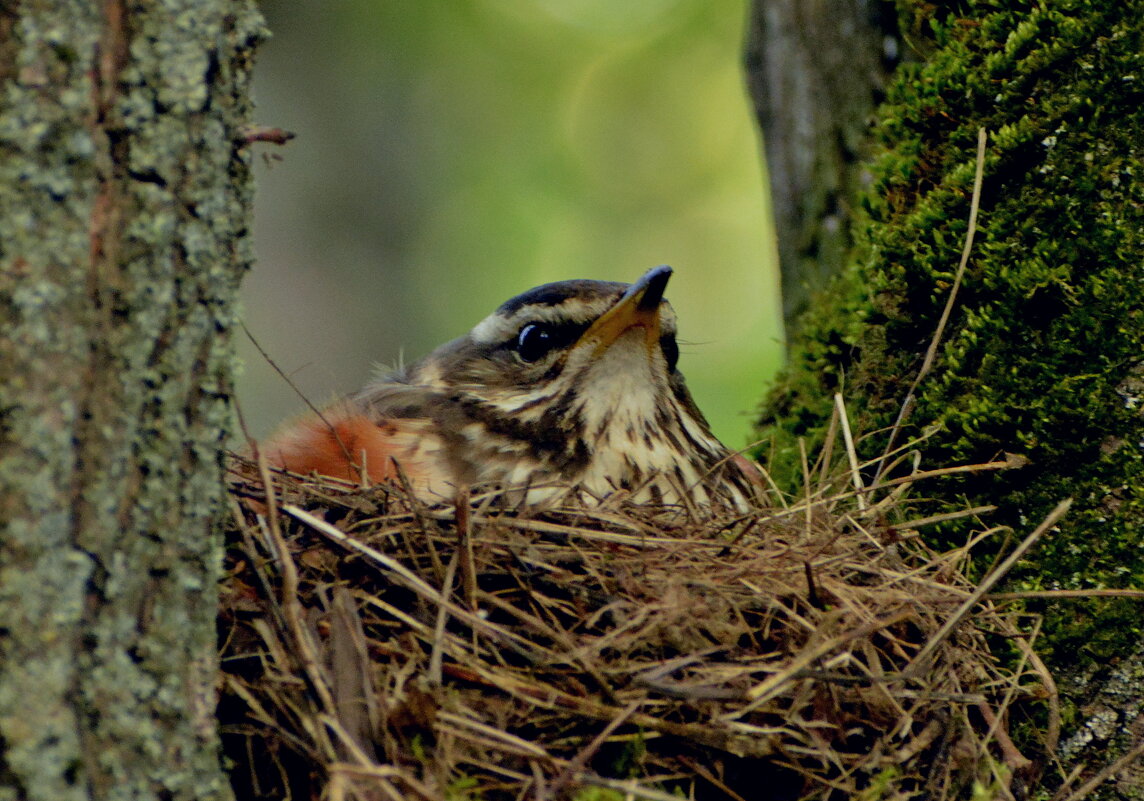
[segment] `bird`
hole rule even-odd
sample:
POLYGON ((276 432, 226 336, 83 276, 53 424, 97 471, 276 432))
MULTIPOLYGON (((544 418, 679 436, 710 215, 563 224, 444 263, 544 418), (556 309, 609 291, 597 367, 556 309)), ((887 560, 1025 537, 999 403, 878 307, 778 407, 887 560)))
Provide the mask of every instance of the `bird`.
POLYGON ((636 502, 748 510, 762 498, 761 474, 751 461, 725 447, 713 434, 680 374, 675 312, 663 296, 673 270, 665 265, 649 270, 633 284, 595 280, 567 280, 538 286, 508 300, 464 335, 437 348, 421 360, 383 376, 359 392, 286 425, 261 447, 268 463, 298 474, 315 473, 356 482, 406 482, 420 500, 430 503, 453 503, 461 491, 487 490, 511 494, 530 505, 554 504, 573 496, 595 505, 621 491, 636 502))

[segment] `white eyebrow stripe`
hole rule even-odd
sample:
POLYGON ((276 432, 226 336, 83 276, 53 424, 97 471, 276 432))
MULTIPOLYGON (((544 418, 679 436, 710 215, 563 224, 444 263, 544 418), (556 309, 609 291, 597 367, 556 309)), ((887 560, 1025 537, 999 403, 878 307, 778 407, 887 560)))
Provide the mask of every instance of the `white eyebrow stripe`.
MULTIPOLYGON (((485 345, 499 344, 513 340, 524 325, 531 322, 545 322, 558 324, 577 323, 589 323, 596 319, 615 304, 618 298, 601 297, 585 304, 582 299, 572 298, 558 304, 536 304, 523 306, 506 317, 499 310, 487 316, 471 330, 470 337, 474 343, 485 345), (574 315, 568 313, 574 309, 578 313, 574 315)), ((665 301, 661 306, 660 317, 661 331, 665 334, 675 335, 676 331, 676 316, 670 304, 665 301)))
POLYGON ((570 308, 567 302, 555 305, 541 304, 525 306, 506 317, 495 311, 471 329, 470 336, 475 343, 488 345, 508 341, 514 338, 522 326, 530 322, 546 322, 559 324, 572 323, 587 323, 595 319, 614 304, 615 299, 603 299, 590 305, 577 304, 575 317, 569 314, 570 308))
POLYGON ((505 339, 505 333, 506 321, 497 314, 493 313, 485 318, 471 330, 470 337, 476 344, 491 344, 505 339))

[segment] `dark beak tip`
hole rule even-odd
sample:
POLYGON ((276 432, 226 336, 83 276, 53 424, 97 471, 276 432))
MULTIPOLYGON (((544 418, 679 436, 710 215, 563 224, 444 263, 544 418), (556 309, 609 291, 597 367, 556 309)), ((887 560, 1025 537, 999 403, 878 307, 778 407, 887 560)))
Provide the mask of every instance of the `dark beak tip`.
POLYGON ((672 267, 665 265, 660 265, 649 270, 629 289, 628 294, 642 293, 638 303, 638 308, 648 310, 657 308, 663 297, 668 282, 673 272, 672 267))

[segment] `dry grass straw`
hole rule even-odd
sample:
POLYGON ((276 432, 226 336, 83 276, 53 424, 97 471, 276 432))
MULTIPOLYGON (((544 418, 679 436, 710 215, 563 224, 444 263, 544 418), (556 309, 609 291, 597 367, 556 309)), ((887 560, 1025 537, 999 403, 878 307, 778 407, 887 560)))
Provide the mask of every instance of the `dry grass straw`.
MULTIPOLYGON (((1060 508, 979 585, 963 572, 975 544, 999 533, 986 527, 962 548, 938 554, 917 533, 929 523, 988 512, 979 508, 898 523, 902 496, 923 476, 935 481, 962 468, 922 472, 909 445, 901 448, 878 486, 861 485, 876 463, 860 463, 849 434, 837 444, 844 470, 805 461, 806 492, 752 513, 697 519, 692 511, 633 505, 616 496, 600 507, 536 511, 498 509, 494 498, 476 498, 458 508, 426 508, 395 487, 360 488, 283 476, 252 478, 250 465, 236 478, 222 619, 224 687, 221 709, 236 785, 246 798, 413 799, 706 798, 956 797, 974 782, 1005 798, 1035 779, 1039 768, 1009 740, 1009 727, 1033 708, 1046 723, 1038 753, 1052 753, 1059 728, 1055 686, 1029 643, 1036 622, 989 599, 988 589, 1062 512, 1060 508)), ((998 462, 973 469, 1003 469, 1012 463, 998 462)))

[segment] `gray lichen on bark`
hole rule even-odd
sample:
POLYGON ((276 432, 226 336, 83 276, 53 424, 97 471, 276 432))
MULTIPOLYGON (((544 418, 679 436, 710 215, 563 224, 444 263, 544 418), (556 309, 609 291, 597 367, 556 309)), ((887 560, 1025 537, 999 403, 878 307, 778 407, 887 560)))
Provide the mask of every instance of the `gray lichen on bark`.
POLYGON ((262 35, 261 19, 251 2, 170 1, 139 7, 66 1, 0 10, 0 496, 3 504, 0 567, 0 797, 40 799, 103 798, 225 798, 229 793, 219 767, 213 717, 214 622, 220 554, 212 529, 222 503, 220 451, 230 420, 231 345, 238 281, 252 259, 247 226, 252 189, 239 129, 249 118, 248 83, 253 49, 262 35))

